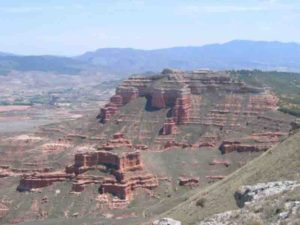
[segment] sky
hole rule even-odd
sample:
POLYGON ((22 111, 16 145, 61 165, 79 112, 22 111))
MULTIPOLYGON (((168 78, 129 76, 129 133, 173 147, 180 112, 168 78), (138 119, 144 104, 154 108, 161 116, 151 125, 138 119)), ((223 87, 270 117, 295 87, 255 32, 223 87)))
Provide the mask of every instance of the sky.
POLYGON ((26 55, 43 55, 47 54, 72 56, 77 55, 100 48, 114 47, 148 49, 164 48, 178 46, 199 46, 212 43, 222 43, 236 39, 293 42, 300 42, 300 0, 0 0, 0 52, 7 52, 26 55))

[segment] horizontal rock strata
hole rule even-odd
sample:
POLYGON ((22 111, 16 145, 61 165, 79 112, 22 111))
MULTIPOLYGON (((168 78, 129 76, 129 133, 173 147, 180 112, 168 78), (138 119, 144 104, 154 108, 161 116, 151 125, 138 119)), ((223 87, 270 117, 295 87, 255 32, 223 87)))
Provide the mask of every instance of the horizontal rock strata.
POLYGON ((107 143, 100 147, 98 151, 92 151, 80 153, 77 153, 74 158, 74 164, 66 167, 65 172, 55 172, 35 173, 23 175, 20 181, 18 188, 19 191, 29 191, 33 189, 46 187, 51 185, 56 182, 71 181, 72 183, 72 192, 83 192, 86 186, 93 184, 99 185, 99 192, 102 194, 109 194, 117 197, 121 200, 112 199, 110 203, 110 207, 115 208, 121 208, 133 199, 133 192, 138 188, 152 189, 158 186, 158 181, 156 177, 144 170, 140 154, 137 148, 145 149, 145 146, 139 146, 135 147, 130 140, 126 139, 122 133, 115 133, 112 138, 107 143), (95 171, 99 171, 101 175, 90 175, 86 173, 91 170, 95 171))

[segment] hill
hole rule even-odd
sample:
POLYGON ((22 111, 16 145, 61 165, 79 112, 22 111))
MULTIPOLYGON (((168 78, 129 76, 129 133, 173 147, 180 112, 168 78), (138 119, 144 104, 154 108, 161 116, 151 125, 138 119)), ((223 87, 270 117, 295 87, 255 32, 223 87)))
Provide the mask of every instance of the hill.
POLYGON ((64 74, 77 74, 84 70, 88 68, 92 68, 84 63, 74 59, 65 57, 49 56, 21 56, 2 54, 0 57, 0 74, 6 74, 13 70, 22 71, 26 72, 27 71, 33 71, 52 72, 64 74))
POLYGON ((256 183, 283 180, 300 180, 300 153, 299 149, 300 141, 300 133, 298 132, 277 146, 269 150, 259 157, 250 162, 245 166, 235 172, 222 181, 216 183, 209 187, 199 191, 199 192, 189 198, 184 202, 160 216, 161 217, 166 217, 164 216, 175 218, 181 220, 185 224, 194 224, 199 221, 210 215, 238 208, 233 196, 236 191, 243 185, 252 185, 256 183), (199 199, 205 199, 205 206, 202 208, 196 204, 199 199))

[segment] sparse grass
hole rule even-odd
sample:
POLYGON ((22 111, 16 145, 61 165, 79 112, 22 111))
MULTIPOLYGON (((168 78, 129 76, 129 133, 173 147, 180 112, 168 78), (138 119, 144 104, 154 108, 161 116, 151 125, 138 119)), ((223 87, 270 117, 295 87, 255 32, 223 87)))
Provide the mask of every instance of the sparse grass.
POLYGON ((250 225, 262 225, 264 224, 260 221, 258 220, 255 220, 251 221, 247 224, 250 225))
POLYGON ((300 76, 298 73, 276 72, 275 71, 265 72, 257 70, 252 71, 231 71, 232 76, 236 77, 241 80, 249 84, 257 87, 261 87, 265 86, 269 87, 279 96, 280 100, 280 106, 279 110, 282 112, 287 113, 294 116, 300 117, 300 76))
POLYGON ((300 179, 300 153, 299 149, 300 141, 300 133, 297 133, 277 146, 271 149, 259 157, 250 162, 243 167, 232 174, 225 179, 210 186, 204 189, 198 189, 199 192, 192 196, 186 201, 174 208, 159 216, 160 217, 171 217, 179 220, 186 224, 198 221, 214 214, 230 210, 237 209, 237 207, 233 197, 234 192, 242 185, 250 185, 262 182, 266 182, 280 180, 295 180, 300 179), (199 210, 195 202, 205 193, 205 198, 207 199, 204 210, 199 210), (186 212, 191 214, 187 216, 186 212), (272 151, 272 155, 268 153, 272 151))

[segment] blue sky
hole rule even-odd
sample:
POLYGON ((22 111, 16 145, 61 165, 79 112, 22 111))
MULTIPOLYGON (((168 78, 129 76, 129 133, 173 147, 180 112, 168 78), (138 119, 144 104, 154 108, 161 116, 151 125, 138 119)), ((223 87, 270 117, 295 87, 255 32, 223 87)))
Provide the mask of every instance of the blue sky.
POLYGON ((221 43, 236 39, 263 40, 271 41, 275 40, 287 42, 300 42, 300 0, 186 0, 46 0, 0 0, 0 51, 22 54, 35 54, 77 55, 84 52, 106 47, 127 47, 147 49, 163 48, 177 46, 197 46, 210 43, 221 43))

